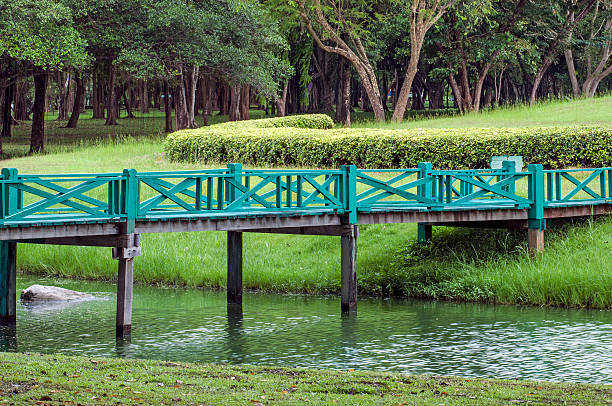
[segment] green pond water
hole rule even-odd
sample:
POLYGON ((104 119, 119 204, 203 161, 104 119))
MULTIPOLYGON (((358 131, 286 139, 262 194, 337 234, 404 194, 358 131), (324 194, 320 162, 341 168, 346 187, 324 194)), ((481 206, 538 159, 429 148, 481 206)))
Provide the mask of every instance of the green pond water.
POLYGON ((115 335, 115 286, 111 284, 19 276, 18 291, 34 283, 49 284, 92 293, 96 299, 81 302, 29 305, 18 303, 17 329, 0 329, 0 349, 8 351, 54 353, 95 357, 120 357, 241 364, 390 371, 405 373, 584 382, 612 383, 612 311, 595 311, 448 303, 407 300, 360 299, 357 314, 342 316, 338 298, 245 293, 242 312, 227 309, 224 293, 192 289, 168 289, 136 286, 134 291, 133 330, 131 340, 116 340, 115 335))

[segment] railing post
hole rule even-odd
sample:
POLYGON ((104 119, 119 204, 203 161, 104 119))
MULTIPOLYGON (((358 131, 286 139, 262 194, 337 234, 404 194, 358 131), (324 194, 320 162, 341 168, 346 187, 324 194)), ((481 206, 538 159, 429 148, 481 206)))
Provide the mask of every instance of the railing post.
MULTIPOLYGON (((0 241, 0 325, 14 325, 16 321, 16 254, 17 246, 16 242, 6 241, 0 241)), ((22 199, 22 192, 9 183, 2 183, 0 190, 0 218, 3 219, 19 210, 23 204, 22 199)), ((2 168, 1 175, 2 180, 17 181, 18 175, 17 169, 13 168, 2 168)))
POLYGON ((545 187, 543 167, 541 164, 529 164, 528 169, 530 177, 528 193, 528 197, 532 202, 528 210, 529 246, 529 252, 532 256, 543 250, 544 246, 544 232, 546 228, 546 220, 544 217, 545 193, 545 187))
MULTIPOLYGON (((417 187, 417 192, 419 196, 424 198, 433 200, 434 195, 433 190, 433 181, 427 181, 422 185, 417 187)), ((432 163, 428 162, 420 162, 418 165, 419 172, 418 177, 420 179, 427 179, 432 177, 432 173, 433 167, 432 163)))
MULTIPOLYGON (((432 237, 432 227, 430 224, 418 223, 417 234, 418 241, 423 244, 428 243, 432 237)), ((434 186, 432 181, 428 181, 417 188, 417 194, 423 198, 433 200, 434 196, 433 190, 434 186)), ((432 177, 432 171, 433 167, 431 162, 422 162, 418 164, 419 173, 418 175, 419 179, 426 179, 432 177)))
MULTIPOLYGON (((232 178, 236 184, 242 184, 242 163, 229 163, 227 166, 229 171, 232 176, 232 178)), ((229 193, 226 197, 229 202, 234 202, 242 193, 235 185, 231 184, 229 186, 229 193)))
POLYGON ((140 197, 140 186, 136 170, 132 169, 124 169, 123 174, 125 178, 122 182, 122 186, 121 190, 123 206, 122 209, 122 213, 126 218, 126 227, 125 234, 134 234, 136 218, 138 214, 138 208, 140 197))
POLYGON ((344 189, 343 198, 344 209, 347 214, 347 224, 355 224, 357 221, 357 191, 356 187, 357 183, 357 169, 355 165, 343 165, 341 168, 344 180, 343 183, 344 189))
MULTIPOLYGON (((516 162, 513 160, 507 160, 502 162, 502 169, 504 172, 511 173, 511 174, 516 173, 516 162)), ((513 182, 505 186, 504 185, 504 190, 512 194, 515 194, 515 190, 516 190, 515 186, 516 180, 513 182)), ((506 179, 511 177, 514 175, 508 175, 504 178, 506 179)))
MULTIPOLYGON (((2 198, 1 200, 2 204, 1 217, 3 219, 17 211, 22 205, 22 192, 9 183, 4 183, 2 186, 2 198)), ((1 172, 3 180, 17 181, 18 175, 18 170, 15 168, 3 168, 1 172)))

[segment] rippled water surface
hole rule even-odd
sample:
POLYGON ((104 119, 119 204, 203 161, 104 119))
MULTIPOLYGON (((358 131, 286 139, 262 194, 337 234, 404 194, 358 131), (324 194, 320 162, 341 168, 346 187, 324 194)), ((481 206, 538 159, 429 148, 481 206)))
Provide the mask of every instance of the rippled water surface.
POLYGON ((18 304, 18 321, 16 330, 0 330, 0 348, 11 351, 57 353, 72 355, 107 356, 221 363, 238 363, 342 369, 351 368, 426 374, 612 383, 612 312, 530 308, 416 301, 360 299, 357 315, 341 316, 339 298, 245 294, 242 312, 228 311, 224 293, 196 290, 136 287, 134 293, 133 330, 130 342, 114 339, 115 285, 75 281, 40 279, 27 276, 18 278, 18 290, 35 283, 50 284, 93 293, 95 300, 64 304, 28 305, 18 304))

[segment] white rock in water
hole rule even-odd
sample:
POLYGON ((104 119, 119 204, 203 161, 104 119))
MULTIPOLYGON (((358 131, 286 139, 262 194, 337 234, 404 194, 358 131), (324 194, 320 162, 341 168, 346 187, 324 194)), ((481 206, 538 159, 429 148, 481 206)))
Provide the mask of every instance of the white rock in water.
POLYGON ((21 292, 21 300, 26 301, 66 301, 71 300, 91 298, 92 296, 86 293, 79 292, 53 286, 33 285, 21 292))

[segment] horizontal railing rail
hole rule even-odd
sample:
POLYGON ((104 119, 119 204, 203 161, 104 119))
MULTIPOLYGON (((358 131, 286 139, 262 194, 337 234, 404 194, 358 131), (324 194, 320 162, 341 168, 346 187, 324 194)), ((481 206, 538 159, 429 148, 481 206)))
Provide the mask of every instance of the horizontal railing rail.
POLYGON ((241 164, 228 164, 227 168, 160 172, 138 172, 132 169, 117 173, 85 174, 19 174, 16 169, 4 168, 0 180, 0 226, 11 226, 77 222, 127 222, 128 232, 139 221, 180 218, 274 214, 308 214, 335 213, 345 216, 343 220, 350 224, 356 223, 358 212, 409 210, 428 211, 484 209, 528 209, 530 226, 545 228, 544 208, 558 206, 612 203, 612 168, 544 170, 541 165, 530 165, 525 172, 516 171, 514 162, 504 161, 501 169, 455 170, 433 170, 431 163, 422 163, 414 169, 358 169, 350 164, 334 170, 314 169, 243 169, 241 164))
POLYGON ((612 168, 608 167, 604 168, 577 169, 555 170, 545 170, 544 173, 546 186, 545 203, 546 207, 612 202, 612 168))

